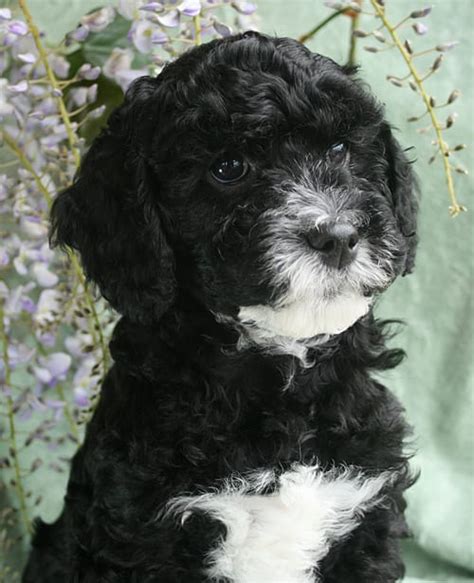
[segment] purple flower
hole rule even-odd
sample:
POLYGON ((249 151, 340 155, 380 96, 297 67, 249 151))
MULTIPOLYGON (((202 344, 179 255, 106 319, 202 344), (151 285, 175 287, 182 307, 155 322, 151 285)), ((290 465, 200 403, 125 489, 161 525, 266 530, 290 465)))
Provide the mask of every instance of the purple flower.
POLYGON ((150 53, 152 49, 152 35, 156 28, 152 23, 147 20, 140 20, 135 22, 134 22, 129 32, 129 38, 133 43, 139 52, 146 54, 150 53))
POLYGON ((20 217, 20 227, 22 232, 29 237, 35 239, 43 239, 47 236, 48 228, 46 224, 38 217, 33 215, 24 215, 20 217))
POLYGON ((117 5, 117 10, 120 15, 124 18, 128 20, 133 20, 137 16, 137 12, 144 0, 118 0, 117 5))
POLYGON ((79 25, 75 30, 68 35, 68 38, 74 41, 78 42, 82 42, 88 37, 90 30, 87 26, 79 25))
POLYGON ((71 96, 73 103, 79 107, 81 107, 86 104, 87 98, 87 94, 88 88, 86 87, 79 87, 71 90, 71 96))
MULTIPOLYGON (((74 358, 79 359, 84 357, 84 346, 92 344, 93 340, 91 334, 81 334, 81 336, 69 336, 66 338, 64 343, 67 349, 74 358)), ((91 358, 89 354, 86 358, 91 358)))
POLYGON ((236 10, 242 14, 249 15, 253 14, 256 11, 257 7, 254 3, 241 0, 235 0, 235 1, 231 3, 232 7, 236 10))
POLYGON ((26 296, 26 297, 21 298, 21 309, 26 312, 31 314, 35 313, 36 309, 36 305, 35 303, 30 297, 26 296))
POLYGON ((232 32, 232 28, 227 25, 216 20, 213 21, 213 26, 216 32, 223 37, 231 36, 232 32))
POLYGON ((28 32, 28 26, 23 21, 15 20, 9 23, 8 27, 8 31, 12 34, 18 36, 23 36, 27 34, 28 32))
MULTIPOLYGON (((21 365, 25 365, 31 360, 35 353, 35 349, 20 343, 17 343, 8 345, 8 359, 10 367, 14 369, 21 365)), ((4 361, 0 360, 0 369, 1 369, 4 361)))
POLYGON ((87 117, 92 120, 98 118, 102 116, 106 109, 106 105, 102 105, 98 107, 97 107, 89 112, 87 117))
POLYGON ((147 71, 143 70, 135 70, 131 69, 131 66, 133 58, 133 52, 129 49, 114 48, 111 55, 104 65, 103 70, 104 74, 117 82, 124 91, 125 91, 132 81, 136 78, 147 74, 147 71))
POLYGON ((0 8, 0 21, 3 20, 10 20, 12 15, 11 10, 7 8, 0 8))
POLYGON ((101 68, 97 66, 93 68, 91 64, 85 63, 79 69, 77 73, 78 78, 81 79, 91 80, 95 80, 100 76, 101 68))
POLYGON ((59 381, 64 380, 66 376, 72 361, 71 356, 65 353, 59 352, 50 354, 46 357, 40 357, 38 360, 39 366, 33 366, 33 372, 38 381, 43 385, 50 386, 56 385, 59 381))
POLYGON ((183 0, 177 7, 178 11, 183 14, 187 16, 191 16, 191 17, 199 15, 201 11, 201 4, 200 0, 183 0))
POLYGON ((48 60, 53 70, 57 77, 63 79, 67 77, 69 73, 70 65, 68 61, 62 56, 51 53, 48 58, 48 60))
POLYGON ((37 60, 37 56, 32 53, 25 53, 23 54, 18 54, 18 59, 25 63, 30 64, 34 64, 37 60))
POLYGON ((165 44, 169 42, 169 38, 163 31, 159 30, 155 30, 152 34, 151 39, 152 44, 157 44, 157 45, 161 44, 165 44))
POLYGON ((56 318, 54 314, 60 312, 61 301, 62 297, 60 292, 56 289, 46 289, 41 292, 39 298, 37 306, 37 310, 34 316, 35 323, 40 327, 45 327, 49 324, 54 322, 56 318))
POLYGON ((160 24, 165 27, 172 28, 178 27, 180 23, 180 14, 178 10, 172 10, 162 15, 157 15, 157 19, 160 24))
POLYGON ((87 89, 87 102, 90 103, 96 102, 95 101, 97 97, 98 85, 96 84, 91 84, 87 89))
POLYGON ((115 11, 111 6, 107 6, 84 16, 81 20, 81 24, 89 29, 90 31, 95 33, 103 30, 114 20, 115 16, 115 11))
POLYGON ((428 31, 429 30, 428 26, 421 22, 417 22, 412 25, 412 27, 416 34, 421 35, 425 35, 428 31))
POLYGON ((8 85, 7 87, 10 92, 15 93, 22 93, 28 90, 28 84, 26 80, 23 80, 13 85, 8 85))
POLYGON ((50 271, 44 263, 37 263, 33 264, 32 271, 34 276, 41 287, 46 288, 55 286, 59 280, 58 276, 50 271))
POLYGON ((73 389, 74 397, 74 403, 77 407, 84 408, 88 407, 90 404, 89 396, 89 392, 83 387, 78 386, 73 389))
POLYGON ((159 2, 150 2, 146 4, 145 4, 138 9, 142 11, 153 12, 161 11, 163 10, 163 6, 164 5, 159 2))

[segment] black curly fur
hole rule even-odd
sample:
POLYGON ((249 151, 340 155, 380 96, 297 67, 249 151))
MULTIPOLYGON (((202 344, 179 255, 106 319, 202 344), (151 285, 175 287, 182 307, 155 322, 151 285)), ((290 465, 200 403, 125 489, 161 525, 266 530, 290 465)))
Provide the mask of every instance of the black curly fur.
POLYGON ((385 347, 384 325, 369 313, 346 331, 308 349, 311 366, 304 366, 292 355, 274 354, 252 343, 237 351, 240 330, 215 318, 215 312, 236 318, 239 306, 266 303, 275 295, 259 264, 259 216, 280 203, 270 186, 293 171, 292 163, 343 139, 351 146, 351 176, 343 180, 371 192, 360 204, 370 219, 365 236, 375 243, 390 229, 398 245, 392 267, 394 276, 411 270, 415 251, 415 203, 411 170, 376 102, 349 72, 291 40, 247 33, 194 48, 168 67, 156 78, 141 78, 129 89, 123 105, 111 115, 108 127, 89 149, 74 184, 57 198, 52 209, 52 242, 79 250, 87 276, 122 315, 110 343, 114 363, 104 383, 99 404, 88 427, 85 442, 74 457, 62 516, 51 526, 38 521, 31 556, 23 577, 23 583, 181 583, 206 582, 206 555, 226 534, 224 524, 199 511, 182 525, 159 511, 174 496, 209 490, 231 475, 269 468, 282 472, 296 462, 310 464, 317 460, 322 468, 355 466, 372 476, 388 469, 396 476, 385 493, 384 503, 369 512, 349 536, 334 544, 318 568, 318 581, 326 583, 392 583, 403 575, 398 540, 407 534, 402 493, 412 483, 403 444, 408 432, 399 402, 370 374, 398 366, 404 353, 385 347), (216 187, 205 171, 223 149, 243 152, 254 163, 244 186, 216 187))

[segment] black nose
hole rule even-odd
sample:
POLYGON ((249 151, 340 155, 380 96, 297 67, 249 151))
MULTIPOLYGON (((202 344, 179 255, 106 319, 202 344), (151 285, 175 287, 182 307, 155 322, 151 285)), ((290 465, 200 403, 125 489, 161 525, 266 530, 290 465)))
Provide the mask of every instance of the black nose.
POLYGON ((306 233, 306 238, 310 246, 321 254, 322 259, 331 267, 340 268, 344 267, 353 261, 357 252, 357 247, 359 239, 357 229, 353 226, 347 223, 340 223, 334 222, 320 225, 306 233))

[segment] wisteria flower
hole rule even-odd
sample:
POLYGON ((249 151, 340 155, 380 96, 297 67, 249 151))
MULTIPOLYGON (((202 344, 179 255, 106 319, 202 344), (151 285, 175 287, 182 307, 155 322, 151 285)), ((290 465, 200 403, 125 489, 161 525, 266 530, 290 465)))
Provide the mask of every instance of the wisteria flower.
POLYGON ((177 28, 180 24, 180 14, 178 10, 171 10, 163 14, 157 15, 157 21, 163 26, 169 28, 177 28))
POLYGON ((89 30, 95 33, 99 32, 103 30, 114 20, 115 16, 115 11, 113 7, 108 6, 88 14, 81 19, 81 24, 89 30))
POLYGON ((50 271, 45 263, 38 262, 32 265, 32 272, 39 285, 42 287, 47 288, 57 285, 59 280, 58 276, 54 273, 50 271))
POLYGON ((148 20, 143 19, 134 22, 129 32, 129 38, 140 53, 147 54, 151 52, 153 45, 153 34, 157 31, 156 26, 148 20))
POLYGON ((117 12, 124 18, 128 20, 132 20, 139 17, 139 10, 146 0, 118 0, 117 7, 117 12))
POLYGON ((38 357, 38 365, 33 367, 33 373, 41 385, 44 385, 49 387, 54 386, 60 381, 64 380, 71 364, 71 356, 66 353, 60 352, 50 354, 46 357, 38 357))
POLYGON ((139 77, 147 74, 147 70, 135 70, 131 68, 133 59, 133 52, 129 49, 125 49, 115 48, 109 58, 104 65, 103 70, 104 74, 117 82, 121 88, 125 91, 133 80, 139 77))
POLYGON ((192 16, 190 17, 196 16, 200 13, 202 8, 200 0, 183 0, 177 7, 178 11, 182 14, 186 16, 192 16))

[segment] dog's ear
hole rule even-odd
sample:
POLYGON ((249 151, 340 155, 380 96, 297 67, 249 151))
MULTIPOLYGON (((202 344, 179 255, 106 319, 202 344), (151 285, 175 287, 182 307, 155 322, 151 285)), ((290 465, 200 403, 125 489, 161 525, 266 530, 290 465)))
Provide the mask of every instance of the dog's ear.
POLYGON ((391 196, 395 214, 401 231, 405 238, 407 247, 405 265, 403 275, 409 274, 413 270, 417 243, 418 239, 416 234, 418 203, 417 196, 418 190, 411 164, 397 141, 394 137, 389 124, 385 123, 382 126, 381 137, 384 145, 386 164, 386 180, 391 196))
POLYGON ((151 141, 158 80, 150 77, 142 77, 133 83, 127 92, 124 103, 112 113, 106 127, 85 156, 73 184, 58 196, 52 207, 50 239, 52 245, 69 247, 78 251, 88 280, 95 282, 103 295, 116 310, 135 321, 149 321, 158 319, 173 301, 175 292, 174 257, 165 237, 158 211, 156 179, 145 158, 144 151, 150 147, 144 141, 151 141))

